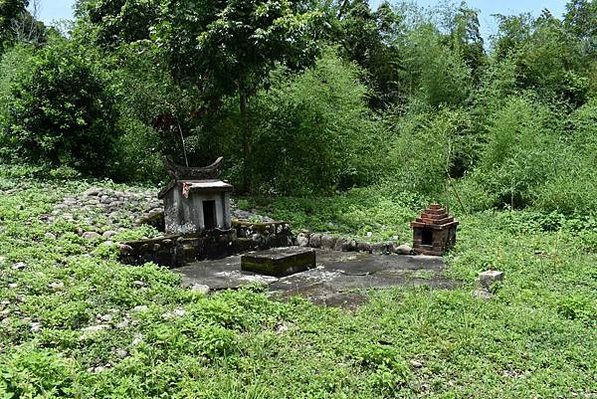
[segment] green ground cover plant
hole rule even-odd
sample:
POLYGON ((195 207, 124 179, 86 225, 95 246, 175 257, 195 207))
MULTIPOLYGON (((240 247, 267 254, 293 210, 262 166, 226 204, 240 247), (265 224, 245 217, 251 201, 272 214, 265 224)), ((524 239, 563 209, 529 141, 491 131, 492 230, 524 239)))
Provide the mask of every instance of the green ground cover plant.
POLYGON ((73 23, 49 28, 36 18, 36 1, 0 0, 0 398, 66 397, 343 398, 474 398, 596 398, 597 208, 597 29, 597 1, 569 0, 561 17, 547 11, 516 15, 493 15, 495 35, 484 39, 481 25, 489 17, 460 1, 425 9, 411 2, 383 2, 373 9, 370 1, 254 0, 75 0, 73 23), (180 276, 153 264, 130 268, 117 262, 119 241, 156 236, 157 229, 133 227, 138 211, 159 209, 159 204, 135 206, 130 199, 152 203, 151 192, 141 186, 165 184, 164 155, 188 166, 208 165, 221 155, 225 160, 222 177, 236 187, 233 200, 257 220, 260 214, 292 222, 296 232, 303 229, 376 242, 411 242, 410 221, 431 202, 440 202, 461 220, 457 246, 446 258, 448 275, 457 282, 455 290, 399 288, 367 292, 368 302, 353 311, 319 307, 302 298, 274 302, 260 286, 205 296, 180 287, 180 276), (71 209, 72 198, 94 186, 131 193, 122 209, 71 209), (506 277, 487 301, 472 297, 477 273, 491 268, 505 271, 506 277), (48 215, 56 205, 68 209, 68 217, 48 215), (113 244, 103 244, 93 235, 108 233, 113 244))
MULTIPOLYGON (((220 292, 207 297, 180 287, 180 276, 150 263, 136 268, 117 263, 111 251, 98 252, 94 243, 75 235, 76 225, 61 220, 49 225, 38 218, 66 195, 88 188, 90 181, 24 177, 22 171, 6 168, 0 179, 0 396, 8 398, 50 397, 297 398, 591 397, 595 395, 597 339, 597 277, 594 266, 597 256, 597 221, 591 216, 572 218, 558 214, 523 211, 461 214, 455 210, 462 222, 456 249, 447 257, 450 276, 461 283, 456 290, 400 288, 368 292, 369 302, 353 311, 318 306, 298 297, 283 302, 271 300, 260 287, 220 292), (492 267, 506 272, 506 279, 489 302, 471 296, 477 273, 492 267)), ((243 199, 239 205, 250 205, 297 222, 297 227, 343 232, 375 230, 379 240, 393 232, 406 240, 406 224, 421 204, 411 199, 357 192, 323 199, 243 199)), ((109 185, 113 183, 93 181, 93 185, 109 185)))

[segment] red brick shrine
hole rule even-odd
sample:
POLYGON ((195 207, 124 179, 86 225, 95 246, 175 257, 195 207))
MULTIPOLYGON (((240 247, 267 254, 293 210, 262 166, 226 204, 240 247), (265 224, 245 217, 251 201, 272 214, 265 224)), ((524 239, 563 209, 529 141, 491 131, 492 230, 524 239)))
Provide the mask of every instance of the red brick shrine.
POLYGON ((413 249, 416 253, 426 255, 441 256, 454 247, 456 240, 456 232, 459 222, 449 215, 445 209, 439 204, 432 204, 417 218, 410 224, 413 231, 413 249))

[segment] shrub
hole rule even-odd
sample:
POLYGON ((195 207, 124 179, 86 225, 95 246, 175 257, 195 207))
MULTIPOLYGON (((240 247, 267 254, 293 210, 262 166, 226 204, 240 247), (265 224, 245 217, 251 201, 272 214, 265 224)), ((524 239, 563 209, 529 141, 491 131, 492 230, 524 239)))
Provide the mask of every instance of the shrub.
POLYGON ((64 357, 54 351, 37 349, 29 345, 18 348, 11 354, 0 360, 5 365, 0 376, 0 393, 5 397, 71 397, 72 386, 76 378, 76 374, 82 370, 77 370, 75 362, 64 357))
POLYGON ((112 99, 107 89, 107 83, 92 54, 83 50, 74 43, 61 38, 55 38, 49 45, 33 53, 25 62, 19 63, 9 87, 6 103, 8 111, 0 128, 13 154, 26 160, 53 166, 67 165, 85 173, 101 175, 110 160, 116 133, 114 125, 117 118, 112 99))
POLYGON ((7 125, 8 115, 11 108, 9 101, 11 96, 11 84, 17 73, 32 57, 32 49, 27 46, 15 46, 6 52, 0 59, 0 157, 5 158, 9 156, 10 152, 8 148, 8 138, 5 131, 2 127, 7 125))
POLYGON ((396 121, 390 119, 387 129, 391 145, 384 161, 386 176, 386 181, 398 191, 404 191, 416 193, 422 195, 434 195, 445 192, 447 175, 456 177, 471 167, 476 157, 476 138, 469 135, 470 122, 465 112, 444 109, 438 112, 409 113, 396 121))
POLYGON ((537 199, 537 191, 545 181, 556 174, 563 146, 559 139, 558 125, 549 108, 531 99, 523 97, 511 97, 502 108, 495 113, 488 128, 488 143, 479 170, 475 171, 474 176, 487 191, 492 198, 495 206, 508 206, 519 208, 530 205, 537 199))
POLYGON ((597 181, 595 177, 595 165, 597 165, 597 100, 585 105, 572 115, 571 122, 573 129, 572 137, 565 149, 561 150, 556 175, 550 179, 538 190, 536 206, 539 209, 562 212, 568 214, 580 213, 589 214, 594 213, 597 209, 597 181))
POLYGON ((191 166, 198 166, 213 162, 220 153, 200 145, 196 152, 204 156, 207 160, 195 157, 196 153, 190 144, 194 128, 199 124, 205 123, 205 118, 196 118, 203 103, 200 93, 184 88, 171 79, 152 48, 145 43, 140 42, 121 46, 116 53, 118 62, 112 66, 110 77, 112 90, 117 100, 118 111, 120 118, 117 123, 121 135, 117 139, 111 172, 113 178, 117 180, 158 182, 164 179, 165 171, 162 161, 163 156, 168 155, 183 165, 187 158, 191 166), (182 145, 183 135, 185 147, 182 145))
POLYGON ((165 179, 165 170, 162 158, 163 152, 162 142, 160 137, 156 131, 149 126, 134 118, 122 118, 118 123, 119 130, 123 132, 116 142, 113 159, 110 170, 111 176, 117 180, 125 181, 146 182, 158 183, 165 179))
POLYGON ((572 115, 572 123, 574 130, 573 144, 587 156, 587 160, 594 163, 597 162, 597 97, 579 109, 572 115))
POLYGON ((472 83, 471 70, 457 53, 453 52, 441 43, 441 35, 436 28, 429 25, 423 25, 409 33, 401 49, 404 54, 404 69, 401 73, 404 81, 402 85, 409 87, 415 97, 434 107, 439 107, 443 105, 458 106, 462 104, 469 95, 472 83))
POLYGON ((534 206, 538 209, 548 211, 556 211, 568 214, 574 214, 578 213, 585 214, 595 213, 597 209, 597 182, 595 179, 595 168, 588 163, 584 157, 574 154, 570 154, 564 161, 560 163, 561 167, 556 176, 549 180, 537 190, 537 198, 534 206))
POLYGON ((272 76, 273 84, 271 90, 260 92, 252 106, 254 115, 258 115, 260 119, 253 121, 256 125, 251 164, 254 187, 270 188, 277 192, 291 194, 328 191, 335 188, 344 189, 363 184, 371 180, 376 171, 376 154, 379 148, 376 142, 377 127, 367 107, 366 98, 366 89, 359 81, 359 70, 353 65, 340 60, 332 50, 327 50, 314 67, 289 79, 286 71, 279 71, 272 76))

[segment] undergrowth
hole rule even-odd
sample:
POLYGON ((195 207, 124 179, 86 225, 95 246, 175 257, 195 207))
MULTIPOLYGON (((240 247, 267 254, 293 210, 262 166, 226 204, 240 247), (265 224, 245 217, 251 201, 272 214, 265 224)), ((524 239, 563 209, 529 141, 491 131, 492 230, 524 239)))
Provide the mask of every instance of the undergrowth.
MULTIPOLYGON (((456 290, 432 290, 424 288, 397 288, 369 292, 369 302, 354 311, 321 307, 297 297, 285 302, 274 301, 258 288, 219 292, 209 297, 181 288, 179 275, 152 264, 134 268, 117 263, 109 250, 97 251, 96 244, 75 235, 76 226, 61 220, 49 225, 38 218, 51 210, 53 204, 69 193, 88 188, 85 181, 42 180, 4 175, 0 180, 0 397, 245 398, 396 398, 595 397, 597 338, 597 230, 594 215, 571 217, 531 212, 489 212, 457 215, 461 221, 456 249, 447 257, 449 276, 462 282, 456 290), (490 268, 505 271, 506 279, 489 302, 471 296, 477 273, 490 268)), ((364 190, 328 198, 242 199, 239 204, 254 207, 277 218, 292 220, 298 228, 365 236, 372 231, 371 240, 395 237, 408 242, 408 223, 424 204, 405 198, 394 198, 364 190)))

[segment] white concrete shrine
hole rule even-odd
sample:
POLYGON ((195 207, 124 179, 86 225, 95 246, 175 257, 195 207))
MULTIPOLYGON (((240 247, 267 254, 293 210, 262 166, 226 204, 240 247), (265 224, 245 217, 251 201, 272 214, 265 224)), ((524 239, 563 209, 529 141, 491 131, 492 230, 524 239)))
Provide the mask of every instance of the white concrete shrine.
POLYGON ((166 234, 192 234, 216 229, 227 230, 231 228, 230 193, 233 189, 233 186, 217 178, 222 160, 220 157, 214 164, 204 168, 191 168, 177 165, 168 159, 165 163, 173 179, 157 196, 164 201, 164 210, 165 230, 166 234))

